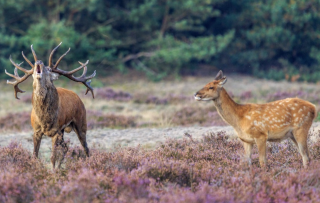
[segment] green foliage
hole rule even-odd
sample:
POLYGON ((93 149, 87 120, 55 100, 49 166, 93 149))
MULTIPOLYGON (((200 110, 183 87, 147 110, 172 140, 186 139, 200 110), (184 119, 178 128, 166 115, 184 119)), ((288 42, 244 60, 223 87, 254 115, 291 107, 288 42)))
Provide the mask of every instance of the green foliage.
POLYGON ((205 64, 240 72, 252 74, 262 77, 279 80, 300 74, 299 80, 314 81, 320 80, 320 76, 317 72, 320 62, 320 2, 316 0, 287 1, 237 0, 137 0, 128 1, 78 0, 44 1, 20 0, 6 1, 0 0, 0 73, 0 77, 4 78, 4 69, 10 70, 12 66, 8 60, 10 53, 17 62, 22 61, 21 50, 31 59, 30 45, 33 44, 40 59, 46 61, 52 48, 62 41, 63 45, 54 58, 54 61, 70 47, 72 49, 61 63, 62 68, 79 66, 76 62, 90 60, 89 71, 97 70, 98 75, 104 74, 114 71, 124 72, 130 68, 134 68, 142 71, 153 80, 159 80, 169 75, 177 75, 186 70, 196 71, 199 64, 205 64))

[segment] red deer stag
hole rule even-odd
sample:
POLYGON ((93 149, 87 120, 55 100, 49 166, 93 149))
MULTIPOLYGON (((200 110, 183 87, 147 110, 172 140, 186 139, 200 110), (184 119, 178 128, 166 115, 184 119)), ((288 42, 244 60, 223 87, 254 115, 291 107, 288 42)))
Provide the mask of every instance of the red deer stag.
MULTIPOLYGON (((53 168, 55 168, 57 149, 61 145, 64 155, 68 150, 63 138, 64 132, 65 131, 69 133, 73 129, 76 133, 85 151, 86 156, 89 157, 89 151, 86 140, 87 123, 86 122, 86 111, 83 103, 80 99, 77 94, 69 90, 62 88, 56 88, 52 82, 57 79, 60 74, 74 81, 83 83, 87 88, 86 94, 90 91, 94 99, 93 88, 90 86, 91 80, 95 75, 96 71, 90 76, 86 76, 87 70, 86 66, 89 61, 83 64, 80 61, 81 66, 71 71, 65 71, 58 68, 58 66, 63 57, 70 51, 70 47, 66 53, 61 56, 55 64, 52 61, 52 57, 54 53, 59 47, 61 43, 53 49, 49 57, 48 67, 40 60, 38 60, 32 45, 31 48, 35 62, 33 65, 27 58, 22 51, 22 55, 24 58, 32 68, 31 70, 27 70, 21 67, 10 58, 11 63, 15 66, 14 75, 9 73, 5 69, 5 73, 17 81, 7 81, 7 83, 13 85, 16 99, 18 99, 17 92, 24 93, 18 86, 21 83, 26 80, 29 76, 33 75, 33 84, 32 105, 31 122, 34 132, 33 138, 34 146, 34 156, 38 158, 38 154, 43 134, 52 138, 52 151, 51 160, 53 168), (72 76, 73 74, 83 68, 83 74, 79 77, 72 76), (26 74, 22 77, 18 76, 18 69, 26 74)), ((62 160, 60 160, 58 167, 60 166, 62 160)))
POLYGON ((296 98, 289 98, 264 104, 239 104, 234 102, 223 87, 227 80, 221 70, 219 72, 214 80, 206 85, 194 95, 195 99, 199 101, 207 101, 212 100, 218 112, 223 119, 234 128, 243 144, 249 164, 251 164, 252 144, 257 144, 259 155, 259 162, 262 167, 266 167, 266 142, 271 141, 275 142, 290 138, 297 147, 302 157, 304 167, 306 168, 309 162, 309 156, 307 142, 308 132, 316 115, 316 109, 314 105, 306 101, 296 98))

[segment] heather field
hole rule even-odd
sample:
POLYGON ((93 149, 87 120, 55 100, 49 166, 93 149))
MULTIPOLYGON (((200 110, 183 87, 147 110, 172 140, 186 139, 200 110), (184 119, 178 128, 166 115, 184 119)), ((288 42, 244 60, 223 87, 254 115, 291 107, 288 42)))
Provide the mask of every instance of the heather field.
MULTIPOLYGON (((315 122, 310 132, 309 149, 312 161, 308 169, 303 169, 301 157, 294 145, 288 140, 278 143, 268 143, 267 153, 268 169, 261 169, 258 162, 258 153, 255 145, 253 156, 253 165, 249 168, 243 156, 244 151, 240 141, 236 138, 232 129, 221 120, 211 102, 196 102, 192 95, 214 77, 186 77, 153 83, 132 74, 129 76, 118 76, 103 78, 93 82, 96 98, 94 99, 84 95, 84 86, 61 80, 55 85, 71 89, 78 93, 87 108, 88 132, 87 138, 92 155, 86 159, 75 134, 65 134, 69 150, 60 169, 53 171, 48 157, 51 150, 50 139, 44 137, 40 150, 40 159, 33 159, 32 154, 32 132, 30 124, 31 98, 31 80, 20 86, 26 93, 20 95, 20 100, 14 100, 12 87, 3 82, 0 84, 2 88, 0 112, 0 202, 193 202, 320 202, 320 139, 319 122, 315 122)), ((225 74, 229 77, 225 88, 237 102, 263 103, 289 97, 299 97, 320 106, 320 88, 318 84, 279 82, 260 80, 250 77, 225 74)))

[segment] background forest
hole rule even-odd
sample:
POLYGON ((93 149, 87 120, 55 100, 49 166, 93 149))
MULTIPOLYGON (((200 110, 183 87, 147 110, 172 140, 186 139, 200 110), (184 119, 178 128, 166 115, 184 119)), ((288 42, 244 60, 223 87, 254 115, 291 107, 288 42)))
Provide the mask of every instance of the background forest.
POLYGON ((149 0, 107 0, 45 0, 0 0, 0 77, 5 78, 4 69, 13 68, 8 59, 10 54, 16 62, 22 62, 21 50, 31 59, 30 45, 33 44, 38 56, 45 61, 53 47, 63 42, 57 57, 71 47, 71 52, 63 60, 61 66, 77 66, 76 62, 90 60, 89 69, 97 70, 100 76, 134 69, 140 71, 153 80, 159 80, 169 75, 194 74, 206 74, 221 69, 231 72, 243 73, 275 80, 299 80, 313 82, 320 81, 320 0, 282 0, 149 0))

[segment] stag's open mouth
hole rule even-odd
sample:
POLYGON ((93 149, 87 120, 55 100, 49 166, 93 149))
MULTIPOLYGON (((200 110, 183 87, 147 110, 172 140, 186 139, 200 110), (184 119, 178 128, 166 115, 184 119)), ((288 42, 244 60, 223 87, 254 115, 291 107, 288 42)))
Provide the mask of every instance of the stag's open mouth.
POLYGON ((39 65, 37 65, 36 68, 37 74, 41 74, 42 73, 41 69, 39 65))
POLYGON ((42 69, 40 65, 36 65, 35 72, 36 70, 36 78, 40 79, 42 76, 42 69))

